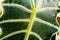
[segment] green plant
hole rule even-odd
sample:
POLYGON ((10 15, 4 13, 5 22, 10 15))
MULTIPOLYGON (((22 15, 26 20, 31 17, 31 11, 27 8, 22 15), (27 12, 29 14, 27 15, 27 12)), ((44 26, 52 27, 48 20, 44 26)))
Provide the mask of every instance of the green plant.
MULTIPOLYGON (((23 40, 24 39, 24 40, 28 40, 28 39, 30 40, 32 40, 32 39, 29 39, 29 37, 30 35, 34 35, 36 37, 35 39, 33 38, 33 40, 37 40, 38 39, 38 40, 51 40, 52 35, 54 35, 56 31, 57 32, 60 29, 56 26, 57 24, 55 23, 55 19, 54 18, 55 18, 55 15, 57 13, 56 10, 58 10, 59 9, 58 6, 55 4, 55 2, 52 0, 50 1, 45 0, 46 3, 45 3, 45 6, 43 5, 43 7, 42 7, 42 2, 43 2, 43 0, 26 0, 24 1, 24 0, 12 0, 11 2, 10 0, 5 0, 6 1, 1 4, 2 6, 4 6, 5 10, 8 10, 3 12, 5 12, 4 15, 1 16, 2 18, 0 20, 2 20, 2 21, 0 21, 0 23, 3 28, 5 28, 7 26, 7 27, 13 26, 10 28, 6 28, 5 31, 6 31, 6 29, 7 29, 7 32, 5 32, 5 34, 4 34, 4 32, 2 31, 3 32, 1 37, 0 40, 7 39, 9 37, 13 36, 13 35, 15 35, 15 34, 19 34, 19 33, 25 33, 24 38, 19 40, 23 40), (49 6, 46 5, 48 2, 51 2, 53 4, 49 6), (14 28, 14 26, 17 26, 16 28, 14 28), (14 30, 12 29, 13 28, 17 30, 14 30), (18 27, 18 26, 22 26, 22 27, 18 27), (12 13, 15 13, 15 14, 12 14, 12 13), (50 14, 50 13, 53 13, 53 14, 50 14), (24 15, 25 12, 26 14, 24 15), (26 3, 25 5, 24 3, 26 3), (17 10, 19 11, 17 12, 17 10), (6 35, 5 37, 4 35, 6 35), (9 1, 7 2, 7 1, 9 1), (20 3, 19 2, 20 1, 20 3), (13 3, 13 2, 15 2, 13 3), (27 3, 29 3, 27 4, 27 3), (27 7, 29 7, 27 8, 27 7), (21 11, 23 11, 21 12, 21 11), (10 13, 8 14, 8 13, 10 13), (14 15, 16 15, 14 16, 14 15), (51 15, 49 16, 49 15, 51 15), (19 23, 19 22, 21 22, 19 23), (29 24, 27 25, 27 24, 29 24), (9 30, 9 29, 11 29, 9 30), (7 32, 9 32, 7 33, 7 32), (11 33, 9 34, 9 33, 11 33), (6 2, 6 3, 5 3, 6 2), (53 5, 53 6, 52 6, 53 5), (47 7, 46 7, 47 6, 47 7), (51 6, 51 7, 50 6, 51 6), (16 12, 16 13, 15 12, 16 12), (46 13, 46 14, 45 14, 46 13), (48 13, 49 13, 49 14, 48 13), (22 15, 22 16, 21 16, 22 15), (8 17, 7 17, 8 16, 8 17), (26 22, 26 23, 25 23, 26 22), (24 25, 24 26, 23 26, 24 25), (4 26, 5 26, 5 27, 4 26), (27 26, 27 27, 26 26, 27 26), (3 37, 2 36, 3 36, 3 37)), ((22 35, 17 38, 20 38, 22 35)), ((3 30, 3 29, 2 29, 3 30)), ((33 36, 32 36, 33 37, 33 36)), ((16 40, 17 40, 17 39, 16 40)))

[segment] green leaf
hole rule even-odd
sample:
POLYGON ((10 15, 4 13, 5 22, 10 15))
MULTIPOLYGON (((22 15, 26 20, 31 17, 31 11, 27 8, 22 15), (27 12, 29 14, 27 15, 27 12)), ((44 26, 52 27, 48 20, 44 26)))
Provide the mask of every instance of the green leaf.
POLYGON ((45 0, 6 0, 0 5, 2 6, 4 10, 4 14, 3 14, 1 19, 0 17, 0 26, 2 29, 2 34, 0 36, 0 40, 50 40, 50 39, 54 33, 58 31, 59 30, 58 26, 56 22, 56 18, 55 20, 56 16, 56 15, 59 11, 60 13, 60 9, 58 12, 58 8, 59 9, 57 5, 58 1, 56 0, 57 1, 51 0, 46 1, 48 0, 43 1, 45 0))

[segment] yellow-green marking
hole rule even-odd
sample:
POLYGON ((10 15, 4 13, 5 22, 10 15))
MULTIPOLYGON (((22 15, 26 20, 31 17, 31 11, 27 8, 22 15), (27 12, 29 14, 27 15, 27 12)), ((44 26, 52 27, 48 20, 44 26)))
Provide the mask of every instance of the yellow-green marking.
POLYGON ((36 9, 33 1, 31 0, 32 6, 32 11, 29 24, 28 25, 26 33, 24 40, 28 40, 30 34, 33 24, 36 14, 36 9))

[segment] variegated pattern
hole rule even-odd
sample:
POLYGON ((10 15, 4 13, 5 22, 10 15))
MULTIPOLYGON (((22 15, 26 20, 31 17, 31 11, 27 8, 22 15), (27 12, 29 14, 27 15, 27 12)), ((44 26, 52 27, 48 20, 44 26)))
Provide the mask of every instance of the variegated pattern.
MULTIPOLYGON (((14 35, 16 35, 16 34, 25 33, 23 40, 29 40, 29 37, 31 35, 35 36, 37 39, 33 39, 33 40, 37 40, 38 39, 38 40, 51 40, 51 37, 54 35, 60 30, 60 29, 55 22, 52 22, 55 21, 55 16, 57 12, 57 10, 60 10, 58 6, 59 6, 59 3, 58 2, 59 0, 13 0, 10 2, 10 0, 6 0, 4 1, 0 4, 3 7, 4 10, 2 10, 3 11, 3 15, 1 16, 1 19, 0 19, 1 21, 0 21, 1 28, 0 28, 0 35, 1 37, 0 40, 3 40, 8 38, 14 35), (10 26, 10 23, 11 23, 12 27, 14 29, 13 27, 14 25, 18 25, 21 26, 21 24, 23 24, 24 22, 25 26, 26 26, 26 24, 25 23, 27 23, 27 27, 24 29, 21 27, 21 28, 19 28, 19 30, 16 31, 15 29, 14 32, 8 32, 9 30, 6 31, 7 34, 5 34, 3 35, 4 32, 5 32, 5 30, 2 29, 5 28, 8 25, 8 28, 7 29, 9 29, 10 26), (12 11, 10 10, 10 8, 12 9, 15 9, 15 8, 18 9, 18 11, 20 11, 20 12, 17 12, 17 10, 16 10, 16 14, 18 14, 18 15, 16 15, 14 16, 15 11, 14 10, 12 11), (10 12, 9 14, 11 15, 8 16, 8 14, 7 11, 10 12), (11 14, 10 13, 14 12, 13 15, 11 14), (45 37, 47 35, 47 36, 49 36, 49 38, 48 37, 45 37), (23 17, 21 17, 21 14, 23 17), (21 17, 20 19, 18 17, 21 17), (4 27, 4 25, 7 25, 4 27), (50 31, 51 31, 51 34, 50 34, 50 31), (20 16, 18 16, 19 14, 20 16), (16 17, 15 19, 14 17, 16 17), (46 29, 44 30, 44 28, 46 29), (49 36, 49 34, 51 35, 49 36), (14 24, 17 23, 17 24, 14 24), (46 34, 46 35, 43 34, 46 34), (20 3, 20 2, 22 2, 20 3), (6 10, 8 10, 6 11, 6 10), (21 12, 21 11, 23 11, 21 12), (26 16, 28 16, 26 17, 26 16), (56 30, 58 30, 56 31, 56 30), (40 31, 38 32, 38 31, 40 31), (45 31, 47 31, 45 32, 45 31), (17 3, 16 2, 17 2, 17 3), (9 7, 10 7, 10 8, 9 7), (18 17, 17 16, 18 16, 18 17), (5 19, 4 18, 5 18, 5 19), (2 20, 1 19, 2 19, 2 20), (19 24, 20 23, 20 24, 19 24), (12 24, 13 24, 13 25, 12 24), (46 27, 46 28, 45 27, 46 27), (22 28, 22 29, 21 28, 22 28), (43 30, 43 31, 42 30, 43 30), (8 32, 8 33, 7 32, 8 32)), ((21 38, 20 40, 22 40, 21 38)), ((12 31, 12 29, 11 30, 12 31)), ((18 28, 17 28, 18 29, 18 28)), ((19 38, 19 37, 18 37, 19 38)), ((30 40, 31 40, 31 39, 30 40)))

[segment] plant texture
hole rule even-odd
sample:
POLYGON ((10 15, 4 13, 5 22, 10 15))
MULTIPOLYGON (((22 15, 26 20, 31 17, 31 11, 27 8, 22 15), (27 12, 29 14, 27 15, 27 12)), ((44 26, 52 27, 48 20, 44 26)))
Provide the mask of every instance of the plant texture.
POLYGON ((60 9, 59 8, 60 3, 59 5, 59 0, 2 0, 0 3, 0 40, 53 40, 51 39, 59 30, 60 32, 60 28, 58 26, 60 25, 56 25, 59 23, 55 22, 59 20, 56 20, 56 16, 58 12, 59 14, 60 10, 59 12, 60 9))

